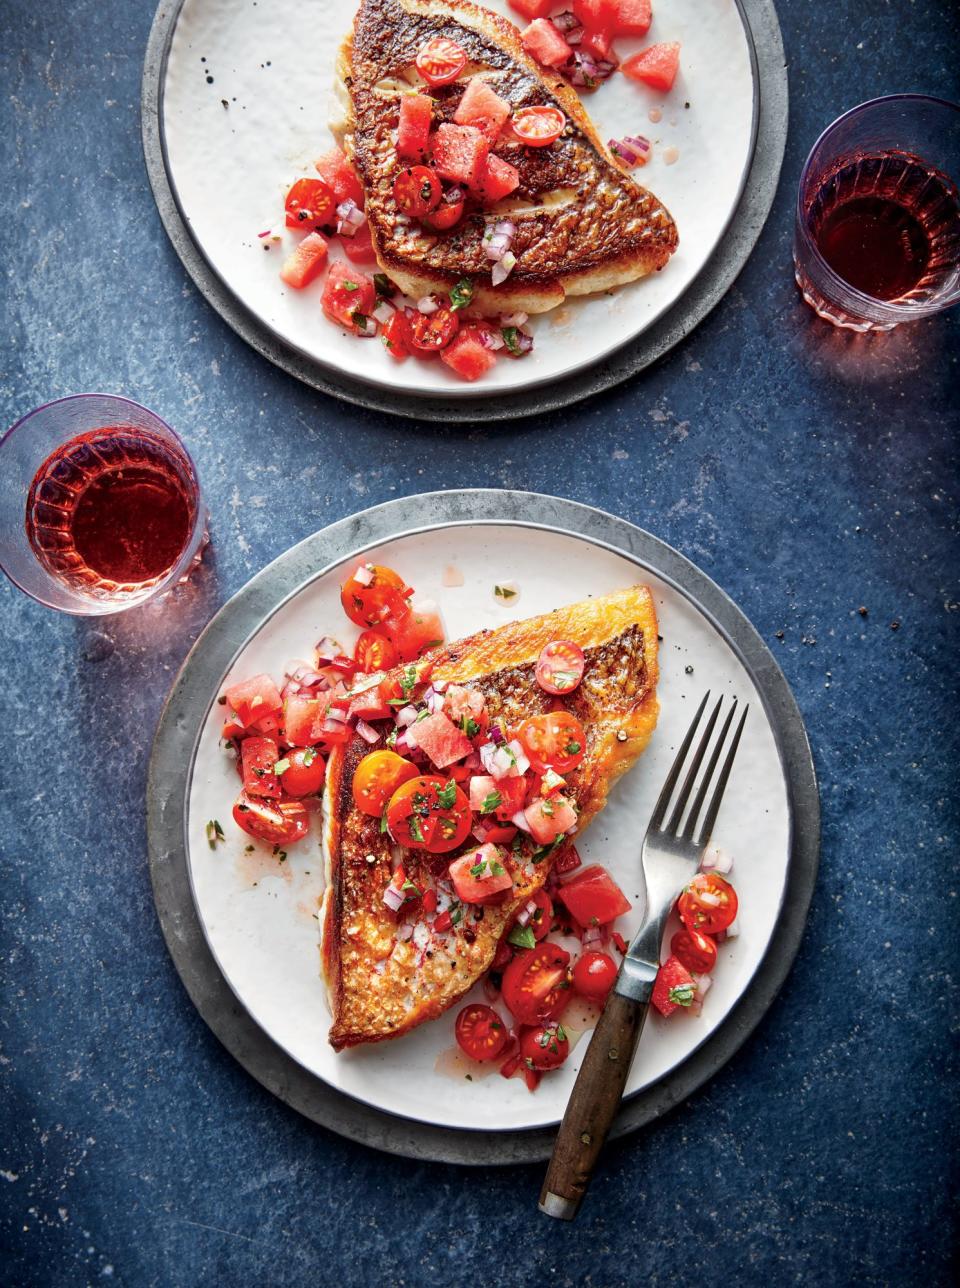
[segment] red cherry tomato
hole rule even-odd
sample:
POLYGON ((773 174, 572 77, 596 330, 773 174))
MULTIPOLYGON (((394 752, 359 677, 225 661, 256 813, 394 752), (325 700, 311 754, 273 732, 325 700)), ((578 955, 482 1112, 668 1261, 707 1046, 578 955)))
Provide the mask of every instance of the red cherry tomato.
POLYGON ((298 799, 320 793, 323 786, 325 770, 325 762, 323 757, 316 749, 308 747, 292 750, 285 757, 289 765, 280 777, 283 790, 287 795, 298 799))
POLYGON ((326 183, 318 179, 303 178, 296 181, 289 190, 285 199, 286 223, 287 227, 310 231, 329 223, 333 220, 337 203, 334 194, 326 183))
POLYGON ((536 1071, 546 1071, 558 1068, 564 1063, 569 1054, 569 1040, 561 1024, 555 1022, 550 1024, 524 1029, 520 1038, 520 1053, 525 1063, 536 1071))
POLYGON ((573 970, 574 985, 578 993, 587 999, 600 1002, 605 1000, 617 977, 618 967, 614 961, 608 954, 597 951, 589 951, 582 954, 575 964, 573 970))
POLYGON ((531 717, 520 726, 518 737, 535 769, 541 771, 550 766, 560 774, 566 774, 582 761, 585 754, 586 738, 583 727, 577 718, 565 710, 531 717))
POLYGON ((738 907, 738 899, 733 887, 719 875, 711 872, 697 874, 680 895, 678 910, 682 921, 688 929, 713 934, 728 928, 736 918, 738 907))
POLYGON ((396 309, 387 322, 383 325, 381 336, 384 346, 389 354, 397 361, 403 361, 410 354, 410 344, 409 325, 402 309, 396 309))
POLYGON ((436 172, 424 166, 414 166, 401 171, 394 181, 393 190, 394 199, 402 214, 417 220, 437 209, 441 202, 443 194, 442 184, 436 172))
POLYGON ((391 670, 400 660, 397 650, 388 638, 379 631, 369 630, 361 634, 355 647, 354 656, 358 669, 366 674, 391 670))
POLYGON ((514 133, 527 145, 533 147, 544 147, 550 145, 560 137, 566 127, 567 119, 563 112, 556 107, 540 105, 523 108, 513 114, 511 125, 514 133))
POLYGON ((573 691, 580 683, 583 675, 585 663, 584 654, 580 647, 571 641, 558 640, 547 644, 541 652, 536 668, 536 679, 541 688, 552 695, 564 695, 573 691))
POLYGON ((437 87, 451 83, 457 79, 467 64, 467 53, 461 46, 447 37, 437 36, 432 38, 423 45, 416 56, 416 66, 421 75, 430 86, 437 87))
POLYGON ((459 329, 459 318, 457 313, 445 307, 441 307, 429 315, 417 313, 412 326, 411 342, 414 349, 427 353, 436 353, 446 348, 455 337, 459 329))
POLYGON ((521 1024, 535 1024, 558 1018, 572 997, 569 969, 570 955, 559 945, 546 941, 535 948, 521 951, 506 968, 503 979, 503 998, 510 1011, 521 1024))
POLYGON ((457 187, 446 190, 439 206, 432 212, 422 217, 421 222, 428 228, 434 231, 447 231, 459 223, 463 215, 465 207, 465 193, 463 189, 457 187))
POLYGON ((433 777, 415 777, 398 788, 390 799, 387 809, 387 825, 396 843, 411 849, 424 849, 433 854, 447 853, 459 847, 469 834, 471 826, 471 813, 468 799, 454 781, 433 777))
POLYGON ((367 628, 375 627, 385 618, 391 615, 400 616, 407 610, 406 585, 400 576, 388 567, 364 563, 358 571, 363 573, 359 580, 355 572, 341 587, 341 603, 348 618, 359 626, 367 628))
POLYGON ((672 955, 676 957, 688 971, 698 974, 708 974, 714 969, 717 959, 717 945, 713 939, 699 931, 685 928, 674 934, 671 940, 670 949, 672 955))
POLYGON ((460 1047, 471 1059, 479 1061, 493 1060, 501 1054, 510 1038, 507 1027, 496 1011, 487 1005, 471 1004, 460 1010, 455 1023, 455 1036, 460 1047))
POLYGON ((236 823, 249 835, 272 845, 289 845, 301 840, 307 833, 309 824, 306 809, 301 801, 284 799, 277 801, 257 799, 242 791, 233 808, 233 816, 236 823))
POLYGON ((536 904, 536 909, 531 913, 526 925, 532 932, 535 939, 538 943, 545 939, 549 933, 553 922, 554 909, 550 896, 541 888, 533 894, 527 902, 532 902, 536 904))

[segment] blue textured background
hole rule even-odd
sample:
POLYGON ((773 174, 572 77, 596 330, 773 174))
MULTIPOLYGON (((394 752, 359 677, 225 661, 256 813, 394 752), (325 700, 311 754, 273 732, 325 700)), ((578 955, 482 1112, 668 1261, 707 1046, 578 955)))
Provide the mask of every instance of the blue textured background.
POLYGON ((213 552, 178 612, 91 625, 51 614, 0 584, 6 674, 0 1033, 0 1282, 7 1284, 251 1285, 588 1284, 947 1284, 956 1240, 957 713, 958 571, 956 448, 960 314, 866 342, 826 330, 797 299, 789 263, 792 203, 802 159, 820 128, 847 106, 885 91, 920 89, 958 97, 958 10, 952 0, 843 0, 836 6, 781 0, 792 92, 791 133, 780 193, 757 252, 722 306, 667 360, 621 389, 568 412, 517 425, 468 432, 395 421, 316 396, 258 359, 211 312, 188 283, 156 217, 139 149, 138 93, 151 0, 3 0, 1 135, 3 256, 1 422, 52 396, 98 387, 134 395, 179 427, 198 459, 212 511, 213 552), (165 693, 186 650, 214 609, 272 557, 325 523, 395 495, 469 483, 550 491, 609 509, 652 530, 701 564, 738 601, 776 651, 807 720, 823 782, 823 871, 801 955, 777 1005, 742 1052, 689 1104, 610 1154, 578 1223, 567 1228, 536 1213, 540 1167, 480 1174, 382 1157, 313 1126, 267 1095, 223 1051, 190 1006, 167 956, 153 910, 145 854, 143 793, 149 745, 165 693))

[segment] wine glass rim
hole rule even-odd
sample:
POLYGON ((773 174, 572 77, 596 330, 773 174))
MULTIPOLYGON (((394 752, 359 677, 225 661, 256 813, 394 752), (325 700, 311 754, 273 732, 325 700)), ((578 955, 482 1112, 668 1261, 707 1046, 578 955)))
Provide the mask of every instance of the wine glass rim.
POLYGON ((122 395, 97 391, 88 391, 61 396, 42 403, 24 413, 0 437, 0 448, 19 429, 34 417, 51 408, 73 402, 97 399, 122 404, 144 412, 158 422, 181 445, 193 464, 189 451, 180 436, 165 419, 152 409, 134 399, 122 395))
POLYGON ((796 223, 805 249, 831 278, 842 284, 855 300, 864 302, 893 318, 904 320, 911 316, 922 317, 942 310, 944 305, 940 300, 933 306, 896 305, 868 294, 841 278, 826 260, 809 232, 804 215, 803 199, 806 180, 814 157, 823 142, 844 122, 868 109, 897 102, 925 103, 945 108, 960 114, 960 103, 934 95, 912 92, 901 92, 866 100, 845 111, 824 128, 812 146, 803 166, 797 191, 796 223))

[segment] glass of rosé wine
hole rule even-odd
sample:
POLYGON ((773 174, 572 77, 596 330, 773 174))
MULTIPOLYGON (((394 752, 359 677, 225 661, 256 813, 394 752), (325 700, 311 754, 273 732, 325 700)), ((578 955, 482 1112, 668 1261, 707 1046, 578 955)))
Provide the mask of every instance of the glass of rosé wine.
POLYGON ((0 468, 4 484, 0 498, 0 566, 14 584, 42 604, 75 615, 107 615, 144 603, 184 581, 199 561, 206 541, 206 516, 194 463, 177 435, 159 417, 139 404, 118 396, 93 393, 70 396, 46 404, 22 417, 0 441, 0 468))
POLYGON ((926 318, 960 301, 960 105, 920 94, 897 94, 863 103, 844 114, 826 129, 813 147, 800 179, 794 249, 796 280, 807 303, 823 318, 836 326, 859 331, 888 330, 902 322, 926 318))

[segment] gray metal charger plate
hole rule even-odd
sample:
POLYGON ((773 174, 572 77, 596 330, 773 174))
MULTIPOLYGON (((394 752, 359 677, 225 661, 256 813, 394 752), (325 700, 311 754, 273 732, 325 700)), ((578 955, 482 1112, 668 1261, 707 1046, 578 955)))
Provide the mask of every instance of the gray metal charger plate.
POLYGON ((404 394, 355 380, 305 355, 283 341, 241 303, 209 263, 192 236, 169 176, 162 119, 165 72, 171 41, 184 0, 158 5, 147 46, 141 91, 142 137, 148 176, 164 227, 190 278, 214 309, 252 348, 291 375, 314 388, 364 407, 423 420, 454 422, 498 421, 556 410, 613 387, 655 362, 692 331, 724 296, 744 266, 763 229, 775 195, 785 149, 788 113, 788 86, 783 45, 773 0, 737 0, 752 46, 756 90, 754 153, 738 206, 721 241, 708 264, 674 306, 641 335, 592 367, 549 385, 498 397, 456 398, 404 394))
POLYGON ((752 625, 728 596, 682 555, 652 535, 616 517, 569 500, 528 493, 480 489, 435 493, 390 501, 333 524, 296 545, 256 576, 217 613, 192 649, 171 691, 155 737, 147 788, 148 847, 155 902, 167 945, 187 992, 209 1027, 244 1068, 272 1093, 310 1119, 360 1143, 403 1156, 472 1165, 511 1164, 548 1158, 556 1132, 553 1128, 497 1133, 447 1129, 396 1117, 356 1101, 309 1073, 270 1039, 241 1006, 210 953, 193 901, 187 865, 186 815, 191 763, 211 695, 244 643, 278 604, 322 569, 358 550, 408 531, 465 522, 516 522, 574 534, 617 550, 667 580, 704 612, 740 657, 763 700, 778 741, 793 820, 788 878, 781 914, 766 956, 750 985, 718 1031, 664 1079, 625 1101, 612 1134, 618 1137, 645 1125, 688 1097, 726 1063, 749 1036, 775 998, 798 951, 816 879, 819 855, 819 799, 815 772, 802 718, 781 670, 752 625))

